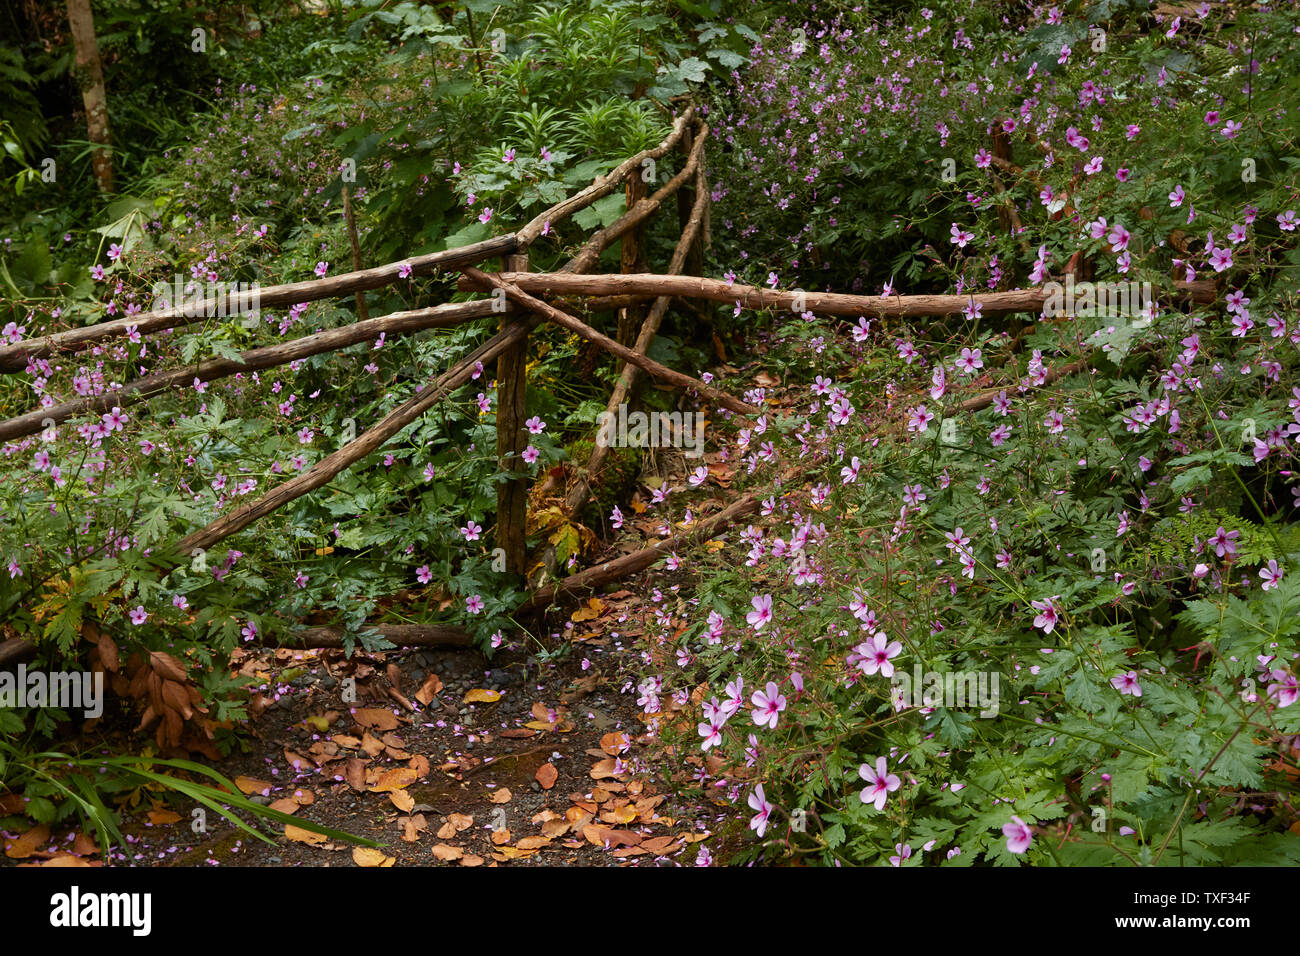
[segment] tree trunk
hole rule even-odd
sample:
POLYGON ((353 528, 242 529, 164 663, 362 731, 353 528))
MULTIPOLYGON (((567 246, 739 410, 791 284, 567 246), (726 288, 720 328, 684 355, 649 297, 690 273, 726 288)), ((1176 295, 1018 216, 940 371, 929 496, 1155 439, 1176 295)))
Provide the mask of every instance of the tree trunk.
POLYGON ((92 155, 93 170, 98 187, 103 193, 112 193, 114 188, 112 158, 109 150, 110 140, 108 109, 101 62, 96 39, 90 0, 67 0, 67 11, 74 47, 77 79, 80 87, 87 119, 88 139, 103 148, 96 149, 92 155))

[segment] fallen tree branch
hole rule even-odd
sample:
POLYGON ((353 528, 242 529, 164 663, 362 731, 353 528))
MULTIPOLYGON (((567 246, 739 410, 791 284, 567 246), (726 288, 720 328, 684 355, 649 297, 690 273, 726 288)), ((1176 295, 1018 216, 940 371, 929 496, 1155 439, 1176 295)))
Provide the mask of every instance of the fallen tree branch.
POLYGON ((56 425, 78 414, 105 412, 114 407, 127 407, 172 388, 187 385, 196 377, 205 382, 224 377, 279 366, 314 355, 341 349, 376 338, 381 333, 397 334, 453 326, 494 314, 491 301, 483 301, 450 303, 430 308, 395 313, 309 335, 278 345, 247 351, 237 359, 213 359, 165 372, 160 372, 131 381, 117 389, 35 410, 0 423, 0 441, 36 433, 47 427, 50 420, 56 425))
MULTIPOLYGON (((887 298, 838 293, 765 290, 715 279, 678 275, 634 274, 575 275, 556 273, 500 273, 499 280, 526 293, 542 293, 554 296, 589 295, 593 296, 646 294, 656 296, 677 296, 732 303, 753 309, 786 309, 802 299, 805 310, 818 314, 887 317, 934 317, 960 314, 972 301, 982 306, 983 315, 1029 312, 1040 314, 1047 295, 1042 287, 998 292, 955 295, 897 295, 887 298)), ((1200 304, 1214 303, 1216 295, 1214 280, 1175 283, 1179 296, 1200 304)), ((465 291, 487 291, 494 284, 476 279, 484 273, 465 267, 458 287, 465 291)))
MULTIPOLYGON (((417 624, 409 625, 381 625, 368 625, 367 629, 376 631, 386 640, 401 647, 417 646, 432 647, 472 647, 472 637, 468 632, 456 627, 417 624)), ((307 648, 343 648, 343 628, 335 626, 316 626, 297 631, 292 636, 296 646, 307 648)))
MULTIPOLYGON (((413 275, 427 274, 443 268, 455 268, 511 253, 518 244, 515 235, 506 235, 450 250, 415 257, 408 260, 332 277, 268 287, 257 290, 257 307, 261 309, 276 308, 378 288, 397 280, 402 266, 409 265, 413 275)), ((243 296, 231 295, 205 300, 200 311, 197 303, 192 307, 182 305, 114 320, 0 347, 0 372, 15 372, 24 370, 29 358, 78 352, 109 339, 125 336, 130 326, 141 334, 191 325, 211 317, 239 310, 243 296)))
MULTIPOLYGON (((534 312, 577 334, 630 363, 638 366, 652 375, 679 387, 692 389, 712 401, 741 415, 752 416, 761 414, 762 410, 710 386, 700 380, 676 371, 635 352, 559 309, 522 291, 517 284, 501 279, 499 274, 489 274, 472 267, 466 267, 466 275, 492 287, 503 289, 508 297, 528 311, 534 312)), ((513 277, 527 273, 507 273, 513 277)), ((574 276, 580 280, 586 277, 574 276)))

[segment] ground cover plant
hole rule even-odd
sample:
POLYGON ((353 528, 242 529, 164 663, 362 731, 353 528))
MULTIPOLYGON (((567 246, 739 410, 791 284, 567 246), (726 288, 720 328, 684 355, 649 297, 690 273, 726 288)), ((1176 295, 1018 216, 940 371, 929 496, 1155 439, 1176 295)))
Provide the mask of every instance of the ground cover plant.
MULTIPOLYGON (((96 397, 155 372, 195 369, 155 397, 61 419, 0 441, 0 638, 36 646, 33 668, 105 672, 115 702, 103 724, 79 725, 65 709, 0 706, 4 829, 85 826, 102 854, 143 792, 283 827, 290 817, 343 842, 337 818, 267 805, 223 764, 260 746, 247 731, 304 672, 254 660, 307 626, 336 628, 340 661, 381 673, 401 695, 403 658, 378 627, 460 628, 504 688, 503 658, 547 688, 496 743, 570 731, 598 675, 636 717, 598 728, 591 784, 615 800, 570 834, 621 861, 909 866, 1280 865, 1300 862, 1299 649, 1300 191, 1297 187, 1300 13, 1293 3, 835 4, 647 2, 391 4, 364 0, 306 9, 272 4, 254 19, 210 12, 212 55, 184 74, 204 100, 150 112, 131 99, 112 117, 129 130, 113 195, 96 190, 83 140, 49 146, 67 119, 42 113, 59 65, 0 71, 15 107, 0 124, 12 209, 0 214, 0 347, 148 312, 215 284, 325 282, 360 265, 403 264, 400 280, 376 289, 109 339, 83 351, 28 358, 0 376, 3 419, 96 397), (529 556, 522 574, 505 571, 497 489, 514 474, 496 445, 502 393, 495 362, 350 469, 216 545, 174 558, 174 542, 318 466, 498 333, 501 317, 363 342, 263 370, 206 378, 201 364, 351 326, 368 317, 475 299, 452 268, 414 275, 407 260, 505 236, 672 133, 688 108, 702 149, 707 218, 693 221, 690 189, 649 220, 636 247, 609 244, 590 272, 662 273, 690 220, 704 237, 691 269, 734 287, 793 294, 790 307, 675 297, 647 356, 740 398, 753 415, 720 408, 697 390, 634 389, 634 409, 699 414, 709 423, 700 458, 667 430, 656 449, 619 448, 586 508, 567 507, 621 366, 578 334, 551 323, 531 333, 525 378, 529 556), (645 574, 539 612, 531 593, 678 534, 645 574), (696 832, 637 849, 661 816, 646 781, 670 791, 696 832), (684 537, 740 499, 756 506, 692 545, 684 537), (862 315, 829 314, 818 292, 862 295, 862 315), (981 296, 1031 289, 1032 305, 985 309, 981 296), (957 297, 908 315, 900 306, 924 295, 957 297), (43 181, 43 150, 66 172, 43 181)), ((642 194, 620 188, 542 230, 527 269, 558 273, 587 240, 686 167, 689 146, 642 165, 642 194)), ((446 718, 444 773, 467 774, 473 708, 502 694, 467 683, 446 718)), ((145 69, 120 51, 132 28, 162 44, 146 16, 109 3, 108 73, 145 69)), ((631 346, 645 301, 593 306, 583 320, 631 346)), ((323 761, 292 779, 385 794, 417 783, 385 784, 323 761)), ((442 681, 421 663, 410 713, 433 713, 442 681)), ((365 753, 423 764, 375 723, 365 753)), ((413 837, 416 800, 393 799, 413 837)), ((266 762, 297 763, 283 740, 266 762)))

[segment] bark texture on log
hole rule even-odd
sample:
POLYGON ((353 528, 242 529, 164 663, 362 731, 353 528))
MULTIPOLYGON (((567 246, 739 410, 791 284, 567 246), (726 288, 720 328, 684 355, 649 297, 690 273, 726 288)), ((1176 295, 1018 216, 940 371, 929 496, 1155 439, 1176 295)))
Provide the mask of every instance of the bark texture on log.
MULTIPOLYGON (((530 274, 501 274, 498 279, 526 293, 540 293, 554 296, 665 295, 741 304, 744 308, 789 310, 800 296, 807 310, 818 314, 879 317, 934 317, 960 314, 972 301, 981 305, 985 315, 1021 312, 1041 313, 1046 296, 1043 287, 966 295, 896 295, 886 298, 839 293, 779 291, 728 283, 722 280, 679 275, 577 275, 557 272, 530 274)), ((1213 279, 1174 283, 1177 296, 1201 305, 1215 302, 1216 288, 1213 279)), ((465 291, 487 291, 492 284, 477 280, 478 270, 461 270, 466 274, 458 286, 465 291)))
MULTIPOLYGON (((496 427, 497 453, 500 467, 514 477, 497 485, 497 543, 504 551, 507 572, 521 575, 525 574, 527 500, 528 494, 527 467, 521 456, 527 445, 525 429, 526 411, 526 378, 528 339, 523 337, 504 350, 497 360, 497 410, 496 427)), ((526 272, 528 268, 528 254, 509 256, 509 268, 526 272)), ((503 328, 511 320, 503 320, 503 328)))

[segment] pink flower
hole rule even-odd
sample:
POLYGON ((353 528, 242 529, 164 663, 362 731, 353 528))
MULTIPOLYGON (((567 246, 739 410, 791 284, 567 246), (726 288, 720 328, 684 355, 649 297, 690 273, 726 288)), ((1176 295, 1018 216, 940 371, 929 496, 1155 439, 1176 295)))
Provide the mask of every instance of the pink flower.
POLYGON ((1285 708, 1295 703, 1300 697, 1300 684, 1295 676, 1281 669, 1274 669, 1270 674, 1275 683, 1270 684, 1267 692, 1268 696, 1276 698, 1279 707, 1285 708))
POLYGON ((772 598, 770 594, 753 597, 751 600, 754 610, 748 613, 746 618, 747 622, 757 630, 761 630, 768 623, 772 620, 772 598))
POLYGON ((324 277, 328 270, 328 262, 323 261, 319 261, 314 268, 314 274, 318 277, 324 277))
POLYGON ((481 535, 483 528, 477 524, 471 519, 466 526, 459 530, 464 535, 467 542, 477 540, 481 535))
POLYGON ((408 263, 404 262, 399 264, 398 271, 400 278, 409 278, 412 273, 412 266, 408 263))
POLYGON ((721 732, 730 715, 721 707, 715 701, 707 702, 703 705, 704 721, 698 724, 697 731, 700 736, 705 738, 701 750, 706 751, 711 747, 720 745, 722 741, 721 732))
POLYGON ((466 610, 471 614, 477 614, 481 612, 485 606, 485 602, 480 595, 476 594, 466 598, 466 610))
POLYGON ((1125 250, 1128 246, 1131 235, 1122 225, 1116 223, 1112 227, 1108 236, 1107 240, 1115 252, 1119 252, 1125 250))
POLYGON ((886 757, 882 756, 876 759, 874 770, 867 762, 859 767, 859 776, 870 785, 860 792, 861 802, 874 804, 876 810, 883 810, 888 794, 900 789, 901 781, 896 775, 888 773, 886 757))
POLYGON ((1219 526, 1214 534, 1208 539, 1207 544, 1213 544, 1217 557, 1224 557, 1228 555, 1235 556, 1237 552, 1236 539, 1240 537, 1240 532, 1235 530, 1226 532, 1223 526, 1219 526))
POLYGON ((750 699, 755 708, 751 713, 752 721, 760 727, 766 725, 771 729, 775 729, 778 719, 779 713, 785 709, 788 700, 780 693, 777 683, 769 681, 766 686, 766 691, 756 691, 750 699))
POLYGON ((1031 601, 1031 607, 1039 612, 1034 620, 1034 626, 1041 629, 1046 633, 1051 633, 1059 620, 1059 610, 1054 603, 1061 595, 1054 595, 1045 602, 1031 601))
POLYGON ((534 416, 528 419, 525 424, 531 434, 540 434, 546 427, 546 423, 537 416, 534 416))
POLYGON ((878 672, 884 677, 889 678, 893 676, 895 669, 891 660, 902 652, 902 644, 897 641, 889 642, 887 635, 884 631, 879 631, 866 641, 857 645, 853 650, 860 656, 858 667, 865 675, 872 675, 878 672))
POLYGON ((1270 560, 1267 567, 1260 570, 1259 575, 1264 581, 1262 588, 1264 590, 1276 589, 1279 585, 1283 576, 1283 571, 1279 567, 1276 560, 1270 560))
POLYGON ((895 845, 895 854, 889 857, 890 864, 895 867, 900 867, 902 863, 911 857, 912 853, 912 849, 909 844, 904 844, 900 843, 895 845))
POLYGON ((925 432, 928 428, 928 422, 935 418, 934 414, 928 411, 926 405, 921 405, 909 410, 907 427, 909 431, 925 432))
POLYGON ((1017 854, 1024 853, 1032 842, 1033 834, 1029 826, 1019 817, 1013 815, 1010 822, 1003 826, 1002 832, 1007 839, 1007 848, 1010 853, 1017 854))
POLYGON ((418 581, 423 584, 429 583, 432 579, 432 573, 430 567, 427 565, 423 565, 417 569, 416 574, 418 581))
POLYGON ((525 462, 530 465, 537 461, 540 456, 540 451, 530 444, 526 447, 521 456, 525 462))
POLYGON ((1110 680, 1111 685, 1123 695, 1131 695, 1137 697, 1142 697, 1142 689, 1138 681, 1137 675, 1136 671, 1130 671, 1126 673, 1118 675, 1110 680))
POLYGON ((748 827, 755 830, 758 837, 762 838, 766 830, 773 807, 766 800, 762 784, 758 784, 750 795, 747 802, 749 807, 757 812, 750 822, 748 827))
POLYGON ((493 210, 491 207, 485 207, 484 211, 478 216, 478 221, 483 224, 487 224, 492 218, 493 210))
POLYGON ((965 374, 970 375, 975 373, 978 369, 983 367, 982 354, 982 350, 978 349, 963 348, 961 354, 955 362, 955 366, 965 374))
POLYGON ((964 248, 967 244, 975 238, 973 233, 966 232, 955 223, 951 223, 951 234, 950 241, 958 245, 959 248, 964 248))
POLYGON ((149 616, 148 612, 142 606, 138 606, 129 612, 129 617, 133 625, 139 626, 145 623, 149 616))

